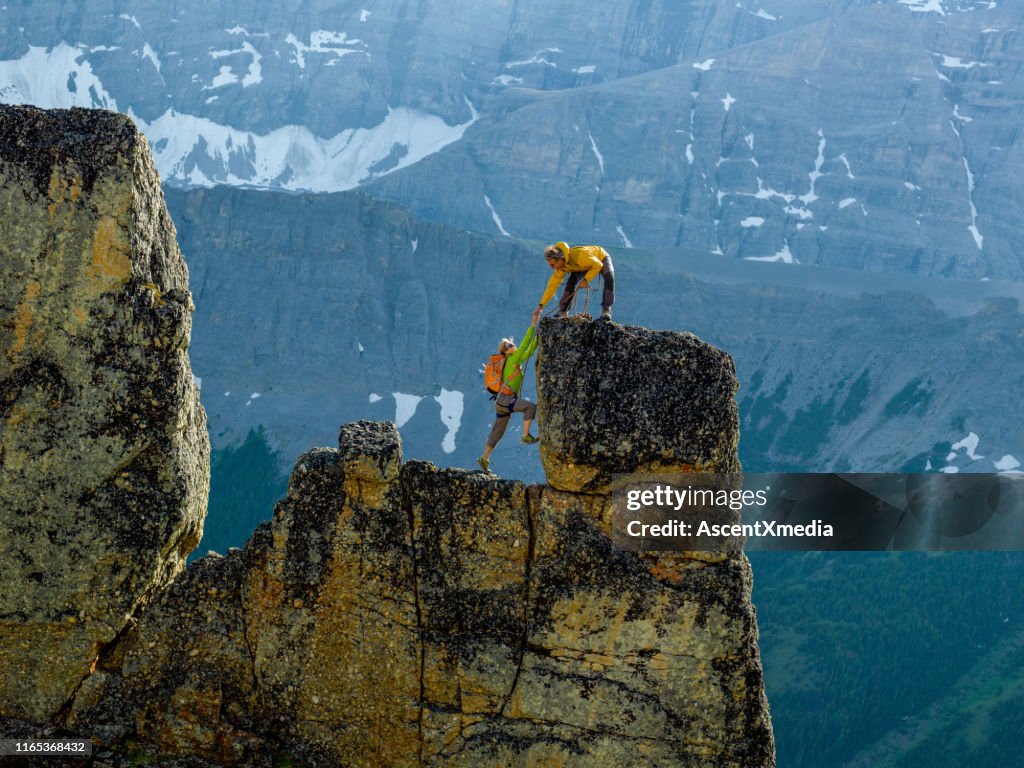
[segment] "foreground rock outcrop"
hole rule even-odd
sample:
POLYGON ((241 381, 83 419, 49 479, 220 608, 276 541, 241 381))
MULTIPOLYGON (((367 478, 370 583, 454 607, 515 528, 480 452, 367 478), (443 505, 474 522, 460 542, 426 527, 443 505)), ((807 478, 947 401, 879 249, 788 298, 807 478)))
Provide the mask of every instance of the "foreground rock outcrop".
POLYGON ((0 715, 45 722, 58 713, 147 597, 173 579, 200 538, 208 491, 209 451, 205 420, 187 357, 191 307, 187 274, 145 139, 125 116, 82 110, 44 112, 33 108, 0 106, 0 391, 0 670, 0 715))
POLYGON ((179 574, 184 557, 198 540, 207 492, 208 444, 186 354, 190 305, 185 272, 144 141, 124 118, 106 114, 0 110, 3 210, 12 235, 4 247, 0 371, 0 534, 0 664, 0 736, 78 735, 95 741, 98 765, 457 767, 554 766, 773 767, 774 747, 760 664, 749 563, 739 552, 652 556, 618 550, 610 537, 609 475, 639 469, 738 469, 732 360, 690 336, 576 321, 545 322, 540 329, 544 460, 552 485, 540 486, 404 459, 394 424, 361 421, 341 427, 337 448, 317 448, 299 457, 285 496, 243 549, 203 558, 179 574), (618 405, 581 426, 579 408, 585 393, 618 405), (597 347, 597 366, 580 366, 578 360, 597 347), (678 386, 656 386, 667 372, 678 376, 678 386))
POLYGON ((338 449, 316 449, 304 455, 294 469, 287 496, 243 550, 202 559, 187 570, 123 638, 115 655, 91 677, 74 703, 69 726, 115 745, 129 734, 148 743, 152 754, 195 755, 214 763, 267 764, 268 754, 284 753, 304 765, 387 766, 769 766, 775 762, 759 659, 746 558, 652 560, 613 548, 607 531, 608 497, 577 494, 414 461, 402 464, 398 432, 391 423, 360 422, 342 427, 338 449))

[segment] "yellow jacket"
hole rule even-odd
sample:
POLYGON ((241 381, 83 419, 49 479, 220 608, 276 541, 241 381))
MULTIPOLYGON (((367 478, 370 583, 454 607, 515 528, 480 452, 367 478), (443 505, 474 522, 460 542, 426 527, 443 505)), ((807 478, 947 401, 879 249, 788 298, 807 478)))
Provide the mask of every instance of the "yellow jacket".
POLYGON ((603 259, 609 255, 602 247, 593 245, 569 247, 565 242, 559 242, 554 245, 561 251, 565 259, 565 269, 555 269, 540 301, 540 306, 544 306, 555 294, 562 281, 569 272, 586 272, 585 279, 589 285, 601 271, 603 259))

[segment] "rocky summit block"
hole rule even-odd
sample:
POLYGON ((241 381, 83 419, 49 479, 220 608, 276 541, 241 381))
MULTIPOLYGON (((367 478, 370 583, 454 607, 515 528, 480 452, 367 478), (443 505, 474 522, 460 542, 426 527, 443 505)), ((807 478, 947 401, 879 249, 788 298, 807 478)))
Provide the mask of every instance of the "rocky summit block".
POLYGON ((615 473, 652 472, 688 472, 729 473, 741 471, 737 451, 739 436, 738 409, 734 397, 739 387, 732 357, 691 334, 620 325, 612 322, 571 319, 544 319, 539 326, 539 353, 537 365, 538 419, 541 440, 540 453, 549 485, 562 490, 593 493, 606 492, 615 473))
POLYGON ((199 540, 208 494, 209 448, 204 415, 187 356, 192 306, 187 274, 146 140, 127 117, 107 112, 0 106, 0 387, 0 670, 0 716, 45 722, 61 710, 147 596, 170 581, 199 540))

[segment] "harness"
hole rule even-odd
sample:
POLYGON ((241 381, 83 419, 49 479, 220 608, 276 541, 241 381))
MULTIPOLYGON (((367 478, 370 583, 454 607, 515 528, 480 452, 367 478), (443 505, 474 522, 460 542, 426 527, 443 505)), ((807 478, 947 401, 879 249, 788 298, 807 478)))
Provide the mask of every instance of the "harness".
POLYGON ((508 382, 515 378, 517 375, 521 375, 525 378, 526 369, 529 364, 529 359, 522 367, 516 366, 511 375, 511 377, 502 381, 502 386, 510 388, 512 400, 507 406, 496 403, 498 397, 501 393, 501 387, 498 393, 492 393, 489 398, 495 401, 495 409, 497 418, 502 419, 509 418, 514 411, 514 407, 519 398, 518 394, 511 386, 508 382), (504 414, 499 413, 498 408, 504 408, 508 411, 504 414))

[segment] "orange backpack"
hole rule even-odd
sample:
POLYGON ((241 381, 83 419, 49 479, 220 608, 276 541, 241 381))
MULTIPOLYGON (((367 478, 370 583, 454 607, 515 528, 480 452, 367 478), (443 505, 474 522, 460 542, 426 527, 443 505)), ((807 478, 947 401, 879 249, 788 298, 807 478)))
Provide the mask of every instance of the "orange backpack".
POLYGON ((490 357, 484 368, 485 386, 487 390, 492 396, 492 400, 499 394, 514 394, 514 392, 504 380, 504 368, 507 357, 505 354, 495 354, 490 357))

